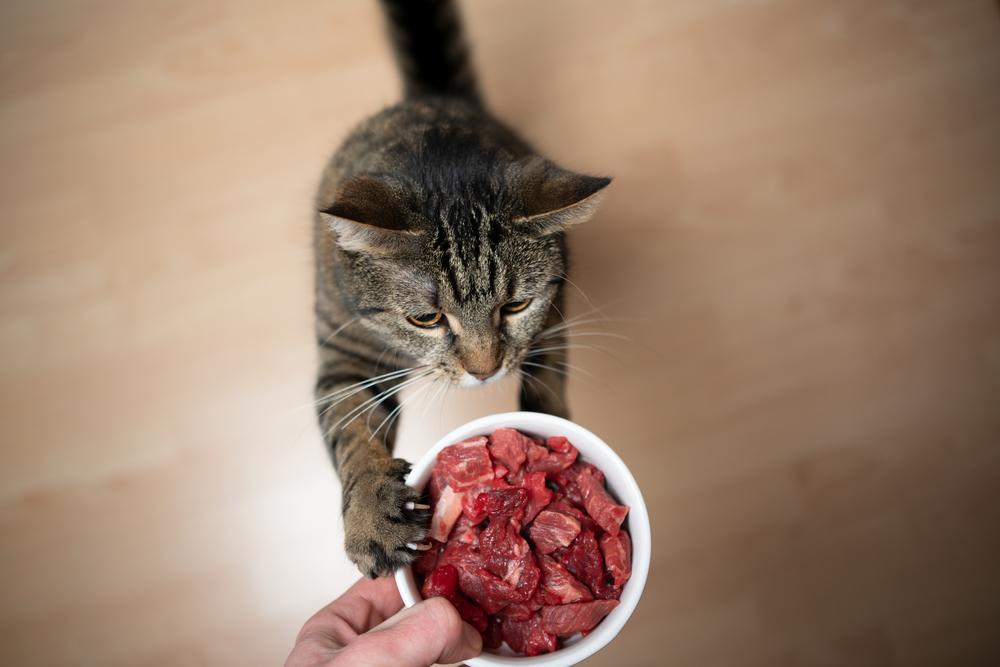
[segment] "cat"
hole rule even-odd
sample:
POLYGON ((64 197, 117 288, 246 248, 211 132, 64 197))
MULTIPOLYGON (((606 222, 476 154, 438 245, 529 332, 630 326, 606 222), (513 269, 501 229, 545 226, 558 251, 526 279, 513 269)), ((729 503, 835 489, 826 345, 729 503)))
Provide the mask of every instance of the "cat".
POLYGON ((429 508, 404 481, 410 464, 392 456, 399 391, 418 382, 443 381, 466 387, 482 385, 514 372, 520 376, 520 409, 567 416, 564 381, 566 347, 560 325, 567 260, 565 229, 589 218, 610 179, 573 173, 547 160, 487 112, 477 89, 457 12, 452 0, 381 0, 405 88, 404 100, 365 120, 351 132, 325 168, 317 195, 314 234, 316 282, 316 333, 320 360, 315 390, 319 426, 341 481, 346 554, 367 577, 383 576, 412 561, 424 547, 429 508))

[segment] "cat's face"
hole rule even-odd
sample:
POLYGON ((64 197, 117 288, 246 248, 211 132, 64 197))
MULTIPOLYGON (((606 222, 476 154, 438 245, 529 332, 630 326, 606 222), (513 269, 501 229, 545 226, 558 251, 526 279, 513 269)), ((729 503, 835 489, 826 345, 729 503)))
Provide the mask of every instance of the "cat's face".
POLYGON ((480 244, 478 255, 458 252, 431 242, 426 244, 422 256, 405 258, 366 258, 357 263, 365 265, 366 285, 355 292, 361 296, 364 325, 400 355, 450 381, 469 387, 495 381, 516 369, 545 324, 565 271, 564 249, 561 234, 538 238, 512 233, 495 238, 492 245, 480 244))
POLYGON ((468 387, 499 379, 517 367, 543 330, 566 271, 564 229, 592 215, 598 193, 610 179, 581 176, 564 170, 536 157, 474 182, 453 179, 450 194, 374 176, 355 176, 340 186, 335 204, 324 212, 342 257, 339 280, 351 298, 351 308, 365 327, 385 345, 385 355, 412 361, 412 366, 468 387))

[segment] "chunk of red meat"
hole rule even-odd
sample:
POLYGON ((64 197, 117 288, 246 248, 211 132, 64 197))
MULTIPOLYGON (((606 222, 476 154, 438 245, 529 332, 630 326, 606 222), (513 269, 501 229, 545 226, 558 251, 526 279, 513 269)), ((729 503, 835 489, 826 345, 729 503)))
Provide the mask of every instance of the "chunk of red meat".
POLYGON ((546 509, 539 513, 529 528, 529 534, 539 552, 543 554, 549 554, 558 548, 569 545, 580 532, 581 528, 580 522, 573 517, 563 513, 550 511, 546 509))
POLYGON ((512 521, 497 520, 492 522, 480 535, 480 547, 484 565, 487 570, 499 577, 506 583, 515 588, 515 593, 509 601, 516 602, 523 602, 529 599, 537 587, 541 575, 528 543, 520 535, 516 524, 512 521))
POLYGON ((462 509, 462 517, 468 519, 471 524, 480 524, 487 516, 486 508, 487 500, 486 492, 478 492, 471 490, 463 494, 462 509))
POLYGON ((484 565, 479 551, 466 543, 451 541, 445 547, 438 559, 438 567, 448 564, 452 565, 458 570, 459 580, 459 587, 464 590, 464 582, 470 580, 484 565))
POLYGON ((566 469, 555 473, 549 477, 559 488, 569 501, 581 508, 585 508, 584 504, 582 494, 578 484, 578 479, 581 473, 588 470, 600 480, 601 484, 604 484, 604 476, 602 471, 588 463, 579 460, 566 469))
POLYGON ((523 521, 527 523, 533 520, 542 509, 545 508, 552 499, 553 493, 546 485, 545 474, 540 472, 529 473, 524 476, 523 485, 528 492, 528 501, 525 507, 524 517, 523 521))
POLYGON ((570 467, 577 458, 578 453, 575 447, 566 442, 569 448, 564 452, 553 451, 543 445, 541 445, 529 440, 527 451, 527 462, 525 467, 528 472, 536 472, 555 473, 570 467))
POLYGON ((568 440, 565 436, 551 436, 546 439, 546 446, 551 450, 555 452, 565 453, 574 450, 575 448, 568 440))
POLYGON ((507 606, 516 595, 515 589, 502 580, 483 568, 474 569, 465 567, 458 567, 458 589, 483 610, 486 614, 494 614, 507 606))
POLYGON ((526 600, 531 598, 537 590, 540 581, 541 575, 540 569, 537 564, 537 560, 534 554, 529 551, 520 570, 516 587, 518 593, 519 599, 526 600))
POLYGON ((614 586, 621 587, 626 583, 631 574, 631 543, 629 535, 626 531, 622 530, 615 536, 608 533, 602 536, 600 540, 600 545, 607 571, 613 580, 614 586))
POLYGON ((469 518, 473 524, 481 523, 490 513, 489 509, 490 499, 494 491, 506 491, 511 494, 517 494, 518 487, 513 487, 504 480, 494 478, 485 483, 467 489, 464 493, 462 509, 463 515, 469 518))
POLYGON ((463 595, 459 594, 452 602, 463 620, 471 625, 482 635, 487 630, 488 622, 487 614, 479 607, 463 595))
POLYGON ((503 515, 509 516, 526 506, 529 495, 529 491, 523 488, 511 487, 512 488, 498 489, 486 493, 486 503, 485 508, 487 513, 491 518, 503 515))
POLYGON ((511 603, 497 614, 502 617, 520 621, 527 620, 537 612, 544 605, 544 600, 533 597, 526 602, 520 603, 511 603))
POLYGON ((424 598, 439 596, 453 601, 456 599, 458 584, 458 571, 454 565, 450 564, 446 564, 437 568, 427 576, 421 589, 421 593, 424 598))
POLYGON ((589 531, 582 531, 574 541, 562 552, 560 561, 563 566, 580 581, 587 585, 595 595, 605 586, 605 572, 600 549, 594 534, 589 531))
POLYGON ((541 628, 546 632, 557 636, 566 637, 581 632, 590 631, 609 613, 620 603, 616 600, 594 600, 596 601, 574 603, 563 605, 543 607, 540 612, 541 628))
POLYGON ((552 501, 544 509, 565 514, 574 518, 580 523, 582 530, 589 530, 596 533, 599 529, 598 524, 579 508, 575 506, 560 492, 554 492, 552 501))
POLYGON ((429 538, 442 542, 447 541, 452 528, 462 512, 462 506, 464 494, 455 492, 452 487, 447 486, 442 489, 441 494, 434 507, 429 534, 429 538))
POLYGON ((488 616, 488 622, 487 629, 482 635, 483 648, 496 649, 500 647, 503 641, 501 622, 499 616, 488 616))
POLYGON ((542 577, 539 587, 542 601, 549 605, 553 605, 592 600, 593 596, 586 586, 580 582, 565 568, 550 556, 542 556, 539 560, 542 577))
POLYGON ((442 476, 447 485, 458 491, 462 491, 466 489, 489 481, 494 478, 493 464, 490 458, 487 446, 487 437, 476 437, 444 448, 439 454, 432 474, 442 476))
POLYGON ((489 614, 494 614, 513 602, 522 602, 526 599, 513 586, 483 567, 466 577, 460 570, 459 579, 459 588, 489 614))
POLYGON ((584 471, 578 476, 577 483, 587 512, 598 524, 603 530, 612 535, 617 535, 628 512, 628 507, 616 504, 606 490, 602 479, 600 479, 590 471, 584 471))
POLYGON ((527 444, 531 441, 516 429, 508 428, 498 428, 489 438, 489 452, 493 459, 502 464, 512 473, 517 473, 526 459, 527 444))
POLYGON ((539 615, 534 615, 526 621, 519 621, 507 618, 501 619, 502 636, 509 646, 517 652, 530 656, 551 652, 556 649, 556 636, 542 629, 539 615))
POLYGON ((510 471, 506 467, 501 464, 494 465, 494 477, 497 479, 501 479, 505 477, 510 471))

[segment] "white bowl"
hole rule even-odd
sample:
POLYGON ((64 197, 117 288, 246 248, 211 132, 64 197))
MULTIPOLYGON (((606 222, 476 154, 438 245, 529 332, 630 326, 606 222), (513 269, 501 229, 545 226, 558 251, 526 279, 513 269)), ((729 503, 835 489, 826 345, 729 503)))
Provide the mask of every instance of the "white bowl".
MULTIPOLYGON (((566 667, 577 664, 600 650, 615 638, 637 606, 646 582, 651 556, 651 530, 646 506, 633 476, 619 457, 604 441, 588 430, 565 419, 535 412, 512 412, 492 415, 469 422, 453 430, 436 443, 414 466, 406 482, 416 489, 423 489, 429 481, 432 468, 438 454, 443 448, 471 437, 490 434, 499 427, 512 427, 531 435, 545 437, 559 435, 565 436, 579 451, 580 458, 600 468, 605 474, 607 487, 612 496, 630 508, 625 527, 629 531, 632 543, 632 574, 622 591, 619 605, 587 636, 576 635, 562 642, 563 647, 551 653, 530 657, 502 653, 487 649, 479 656, 465 662, 472 667, 517 666, 566 667)), ((422 599, 410 567, 396 571, 395 580, 404 603, 408 608, 422 599)), ((509 650, 503 644, 500 650, 509 650)))

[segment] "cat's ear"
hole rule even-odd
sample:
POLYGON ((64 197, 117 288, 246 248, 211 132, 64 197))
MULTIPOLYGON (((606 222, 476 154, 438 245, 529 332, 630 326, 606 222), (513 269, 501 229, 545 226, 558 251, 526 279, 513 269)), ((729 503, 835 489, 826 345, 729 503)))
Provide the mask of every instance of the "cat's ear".
POLYGON ((538 236, 549 235, 585 221, 593 215, 605 187, 611 182, 610 178, 588 176, 566 170, 541 157, 533 157, 519 163, 516 181, 522 204, 520 215, 513 221, 531 234, 538 236))
POLYGON ((332 205, 318 212, 334 233, 340 246, 346 251, 375 255, 405 255, 418 250, 417 238, 420 233, 407 228, 407 216, 400 195, 391 183, 376 176, 363 175, 349 178, 339 185, 332 205))

